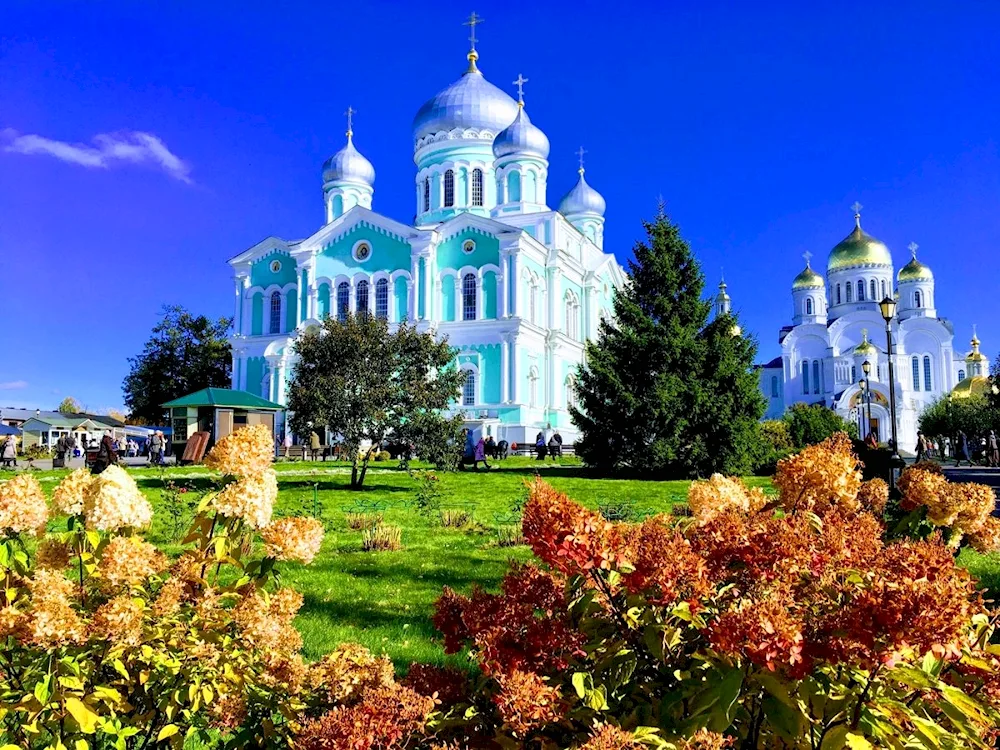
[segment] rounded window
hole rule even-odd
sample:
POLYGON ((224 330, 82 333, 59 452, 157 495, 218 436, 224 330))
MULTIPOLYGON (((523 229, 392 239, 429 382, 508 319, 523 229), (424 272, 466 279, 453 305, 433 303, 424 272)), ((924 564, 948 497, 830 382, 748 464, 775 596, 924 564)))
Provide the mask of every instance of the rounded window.
POLYGON ((275 259, 268 265, 272 273, 276 273, 280 271, 282 266, 279 260, 275 259))
POLYGON ((353 255, 357 261, 362 262, 368 259, 371 255, 371 247, 369 243, 365 242, 360 242, 355 246, 353 255))
POLYGON ((476 247, 475 241, 468 239, 463 242, 462 249, 466 254, 470 254, 475 251, 476 247))

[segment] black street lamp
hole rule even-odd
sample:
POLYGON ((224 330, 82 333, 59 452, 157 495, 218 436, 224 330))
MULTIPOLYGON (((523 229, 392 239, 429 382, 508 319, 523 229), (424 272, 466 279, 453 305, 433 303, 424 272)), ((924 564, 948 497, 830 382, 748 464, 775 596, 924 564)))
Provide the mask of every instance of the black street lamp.
POLYGON ((886 326, 889 390, 892 454, 890 461, 889 484, 891 493, 895 491, 895 470, 905 465, 898 452, 898 445, 896 415, 893 356, 890 323, 895 315, 897 304, 893 297, 887 296, 878 304, 886 326))
POLYGON ((861 366, 865 376, 865 396, 867 404, 867 421, 866 440, 871 434, 871 427, 872 423, 871 412, 871 388, 870 379, 871 365, 870 361, 866 359, 861 366))

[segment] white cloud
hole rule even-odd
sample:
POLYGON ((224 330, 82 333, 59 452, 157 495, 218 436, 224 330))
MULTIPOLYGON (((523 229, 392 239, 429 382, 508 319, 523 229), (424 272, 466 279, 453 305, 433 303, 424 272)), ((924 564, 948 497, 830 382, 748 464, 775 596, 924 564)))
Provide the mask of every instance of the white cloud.
POLYGON ((18 380, 14 381, 0 382, 0 391, 15 390, 20 390, 28 387, 28 382, 23 380, 18 380))
POLYGON ((190 185, 190 166, 170 151, 163 141, 153 134, 139 131, 124 131, 108 134, 98 134, 92 139, 95 145, 63 142, 32 134, 21 134, 11 129, 0 130, 0 138, 7 142, 3 151, 31 155, 48 155, 66 162, 92 168, 109 168, 119 163, 148 164, 159 168, 171 176, 190 185))

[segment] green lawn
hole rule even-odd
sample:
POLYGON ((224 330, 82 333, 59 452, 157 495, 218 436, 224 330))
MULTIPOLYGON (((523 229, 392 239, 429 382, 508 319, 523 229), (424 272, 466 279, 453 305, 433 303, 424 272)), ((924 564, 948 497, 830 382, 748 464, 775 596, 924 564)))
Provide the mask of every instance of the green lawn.
MULTIPOLYGON (((342 641, 355 641, 389 655, 399 667, 415 661, 442 662, 446 660, 430 621, 432 605, 445 585, 467 592, 475 583, 491 589, 499 583, 509 560, 527 561, 531 556, 527 547, 499 547, 495 528, 515 521, 510 509, 524 496, 524 483, 537 473, 556 487, 590 508, 606 502, 632 503, 637 513, 662 512, 685 500, 688 482, 594 479, 570 458, 558 465, 513 457, 491 471, 439 474, 442 507, 471 510, 477 523, 463 530, 442 528, 437 517, 421 515, 412 505, 417 483, 393 464, 372 464, 364 491, 349 490, 349 465, 329 463, 277 463, 279 485, 278 516, 311 510, 315 499, 328 530, 322 551, 311 566, 284 564, 284 582, 302 591, 306 602, 296 623, 304 637, 306 658, 315 659, 342 641), (361 547, 361 532, 347 529, 344 512, 361 505, 384 507, 385 523, 401 526, 403 549, 397 552, 364 552, 361 547)), ((191 488, 182 501, 194 503, 211 485, 211 474, 198 466, 164 469, 129 469, 157 510, 147 538, 172 553, 179 550, 170 515, 160 496, 164 480, 191 488)), ((994 591, 1000 589, 1000 558, 965 551, 961 560, 994 591)), ((50 471, 37 474, 48 493, 66 471, 50 471)), ((770 488, 769 479, 750 478, 747 483, 770 488)), ((191 511, 184 507, 183 526, 191 519, 191 511)))

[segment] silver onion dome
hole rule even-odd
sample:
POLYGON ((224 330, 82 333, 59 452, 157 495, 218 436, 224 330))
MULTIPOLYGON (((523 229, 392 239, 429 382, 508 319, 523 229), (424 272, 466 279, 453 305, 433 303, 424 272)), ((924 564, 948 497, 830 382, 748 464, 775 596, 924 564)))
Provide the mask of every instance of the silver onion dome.
POLYGON ((496 158, 516 154, 533 156, 543 159, 547 159, 550 149, 549 141, 543 132, 532 124, 523 106, 519 104, 517 115, 512 123, 498 134, 493 143, 493 153, 496 158))
POLYGON ((606 203, 603 197, 586 182, 582 166, 579 170, 579 179, 577 183, 562 199, 559 205, 559 212, 565 216, 577 214, 595 214, 602 217, 606 209, 606 203))
POLYGON ((413 136, 415 141, 432 134, 459 129, 486 130, 495 135, 513 122, 518 113, 518 105, 511 97, 485 79, 476 66, 473 52, 470 56, 470 67, 459 80, 448 86, 422 105, 413 120, 413 136))
POLYGON ((354 146, 352 138, 352 133, 348 131, 346 145, 323 164, 323 183, 340 182, 360 184, 372 187, 375 179, 375 171, 370 161, 363 156, 354 146))

